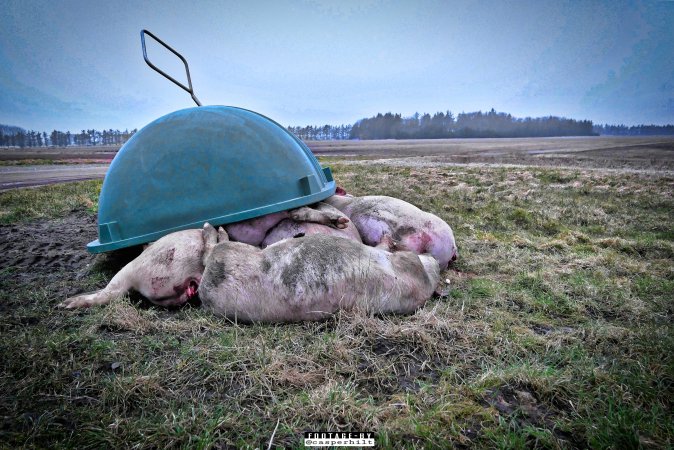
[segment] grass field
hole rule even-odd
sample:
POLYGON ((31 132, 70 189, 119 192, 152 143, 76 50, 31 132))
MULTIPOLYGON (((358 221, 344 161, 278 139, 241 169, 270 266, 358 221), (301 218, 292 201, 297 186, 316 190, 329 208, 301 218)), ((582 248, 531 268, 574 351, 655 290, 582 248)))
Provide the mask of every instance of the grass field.
POLYGON ((70 313, 54 308, 66 296, 103 286, 129 255, 88 256, 82 246, 95 238, 95 215, 99 180, 0 193, 0 212, 3 261, 0 278, 0 447, 66 447, 203 448, 266 447, 275 429, 273 445, 299 447, 303 431, 374 431, 380 448, 670 448, 674 443, 674 331, 672 327, 674 280, 674 177, 666 171, 628 172, 526 167, 416 166, 373 165, 329 159, 337 181, 354 195, 381 194, 402 198, 445 219, 453 227, 459 248, 459 261, 443 275, 447 297, 431 300, 413 316, 365 317, 344 313, 324 322, 273 326, 235 324, 189 307, 174 311, 152 307, 135 298, 122 299, 105 308, 70 313), (26 261, 20 254, 40 251, 41 258, 26 261))

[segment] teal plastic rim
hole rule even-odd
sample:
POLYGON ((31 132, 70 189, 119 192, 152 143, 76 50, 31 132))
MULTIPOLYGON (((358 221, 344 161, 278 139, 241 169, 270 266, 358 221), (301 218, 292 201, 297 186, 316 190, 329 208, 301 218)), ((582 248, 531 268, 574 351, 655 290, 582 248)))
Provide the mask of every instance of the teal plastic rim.
MULTIPOLYGON (((335 194, 336 186, 334 181, 330 181, 327 190, 318 193, 269 206, 213 218, 204 221, 200 221, 169 229, 132 238, 113 241, 109 243, 101 244, 98 239, 89 243, 86 249, 91 253, 101 253, 146 243, 154 241, 168 234, 187 229, 193 229, 202 228, 205 222, 215 226, 237 222, 277 212, 296 208, 319 202, 335 194)), ((324 168, 329 170, 329 167, 324 168)))

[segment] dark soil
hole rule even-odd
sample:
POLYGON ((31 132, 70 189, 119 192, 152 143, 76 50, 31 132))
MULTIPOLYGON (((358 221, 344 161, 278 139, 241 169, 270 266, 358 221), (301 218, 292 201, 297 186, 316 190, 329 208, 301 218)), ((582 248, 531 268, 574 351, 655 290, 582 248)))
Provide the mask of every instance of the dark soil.
MULTIPOLYGON (((92 254, 87 251, 86 245, 97 238, 97 216, 85 211, 75 211, 64 218, 0 226, 0 283, 5 289, 33 286, 48 289, 48 298, 59 302, 67 297, 81 292, 87 286, 85 280, 92 272, 97 271, 108 277, 114 274, 125 264, 139 254, 140 248, 127 249, 103 255, 92 254)), ((103 288, 106 282, 102 280, 96 288, 103 288)))

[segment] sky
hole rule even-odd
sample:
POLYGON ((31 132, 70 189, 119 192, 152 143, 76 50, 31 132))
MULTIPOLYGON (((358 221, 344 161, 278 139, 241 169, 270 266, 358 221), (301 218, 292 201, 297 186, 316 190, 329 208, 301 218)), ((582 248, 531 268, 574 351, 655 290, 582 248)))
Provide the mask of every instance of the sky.
MULTIPOLYGON (((674 1, 448 1, 311 0, 231 1, 3 0, 0 18, 0 123, 36 130, 135 129, 175 110, 196 106, 188 94, 149 68, 142 59, 140 30, 146 28, 180 52, 188 61, 195 94, 204 105, 232 105, 259 112, 284 125, 344 124, 389 111, 407 115, 450 110, 456 113, 495 109, 519 117, 553 115, 613 124, 674 124, 674 1)), ((148 41, 148 57, 176 78, 186 80, 181 62, 161 47, 148 41)))

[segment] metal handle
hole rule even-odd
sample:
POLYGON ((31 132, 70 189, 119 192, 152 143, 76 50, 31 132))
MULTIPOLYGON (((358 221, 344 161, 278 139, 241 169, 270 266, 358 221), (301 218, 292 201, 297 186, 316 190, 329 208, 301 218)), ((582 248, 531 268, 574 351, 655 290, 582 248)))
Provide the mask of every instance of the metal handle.
POLYGON ((175 50, 161 40, 152 33, 144 29, 141 32, 141 39, 143 55, 145 62, 153 69, 189 93, 197 105, 198 106, 202 106, 201 102, 196 98, 192 85, 188 64, 185 58, 175 50), (189 88, 185 86, 181 83, 157 67, 148 59, 146 50, 145 39, 145 34, 147 34, 160 44, 177 56, 183 62, 186 71, 189 88))

